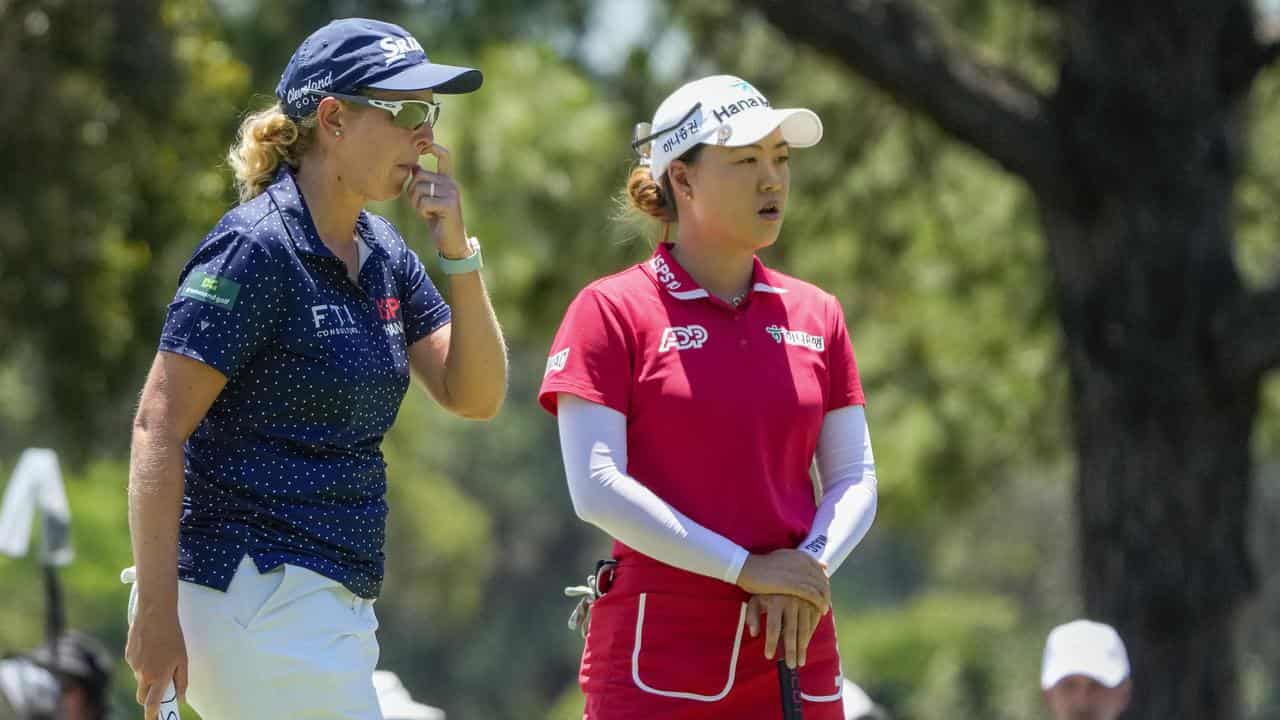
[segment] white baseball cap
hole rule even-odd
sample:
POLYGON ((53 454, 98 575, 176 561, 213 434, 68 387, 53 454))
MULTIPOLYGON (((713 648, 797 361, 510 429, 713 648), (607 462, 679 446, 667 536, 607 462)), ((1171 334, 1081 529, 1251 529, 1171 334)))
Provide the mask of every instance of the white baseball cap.
POLYGON ((859 686, 846 678, 842 678, 842 700, 846 720, 858 720, 872 714, 875 708, 874 704, 865 691, 859 686))
POLYGON ((1047 690, 1058 684, 1063 678, 1073 675, 1082 675, 1093 679, 1110 688, 1118 687, 1130 674, 1130 666, 1124 644, 1116 631, 1109 625, 1086 620, 1077 620, 1052 629, 1048 637, 1044 652, 1041 679, 1042 689, 1047 690))
POLYGON ((728 75, 713 75, 687 83, 668 96, 658 107, 648 128, 638 126, 633 147, 649 160, 651 175, 659 181, 672 161, 700 143, 739 147, 755 143, 780 127, 785 140, 793 147, 809 147, 818 143, 822 136, 822 124, 815 112, 802 108, 775 109, 757 89, 743 79, 728 75))
POLYGON ((440 709, 414 701, 395 673, 383 670, 374 670, 373 681, 382 715, 387 720, 445 720, 445 713, 440 709))

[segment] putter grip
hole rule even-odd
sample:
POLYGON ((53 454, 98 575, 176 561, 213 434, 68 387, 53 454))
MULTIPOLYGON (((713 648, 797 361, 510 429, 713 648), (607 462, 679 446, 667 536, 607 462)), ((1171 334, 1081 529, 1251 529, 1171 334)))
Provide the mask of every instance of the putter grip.
POLYGON ((777 665, 780 687, 780 693, 782 708, 782 720, 802 720, 803 716, 798 671, 794 669, 788 668, 784 660, 778 660, 777 665))
MULTIPOLYGON (((157 715, 158 720, 180 720, 179 702, 177 696, 175 684, 171 680, 167 686, 157 715)), ((120 577, 122 582, 130 585, 130 593, 127 614, 128 624, 132 624, 136 611, 137 597, 136 574, 135 568, 131 566, 123 570, 120 577)))

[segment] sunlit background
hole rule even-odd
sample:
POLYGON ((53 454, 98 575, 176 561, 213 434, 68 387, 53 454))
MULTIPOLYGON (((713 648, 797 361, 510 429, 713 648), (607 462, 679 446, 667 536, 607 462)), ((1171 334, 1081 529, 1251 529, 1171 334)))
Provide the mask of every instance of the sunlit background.
MULTIPOLYGON (((468 227, 485 244, 486 277, 512 350, 512 392, 501 417, 486 425, 458 421, 412 391, 385 446, 391 484, 387 582, 379 600, 383 667, 395 670, 418 699, 446 709, 450 718, 580 718, 576 671, 582 640, 564 627, 571 605, 561 594, 609 550, 605 536, 575 519, 565 488, 554 424, 533 398, 552 334, 569 300, 587 281, 648 256, 645 232, 617 223, 615 199, 630 166, 630 130, 682 81, 718 71, 746 76, 778 105, 816 109, 827 129, 821 146, 793 154, 793 192, 782 240, 765 261, 834 292, 844 305, 864 382, 880 477, 880 515, 870 535, 832 582, 845 672, 898 718, 1041 718, 1037 668, 1046 631, 1080 613, 1066 375, 1036 208, 1024 185, 842 66, 793 41, 729 0, 368 1, 166 0, 91 3, 84 0, 0 0, 0 143, 5 189, 0 195, 0 483, 25 446, 54 447, 63 459, 74 518, 75 563, 64 571, 70 621, 123 654, 125 593, 116 575, 129 562, 125 489, 130 418, 180 266, 234 198, 224 155, 242 113, 266 104, 289 54, 310 31, 334 17, 358 14, 391 20, 409 27, 434 60, 480 67, 486 82, 479 94, 445 98, 437 139, 454 151, 468 227)), ((1251 284, 1275 279, 1280 248, 1280 73, 1263 74, 1250 99, 1250 156, 1237 192, 1238 257, 1251 284)), ((1015 66, 1042 90, 1054 84, 1053 14, 1024 0, 938 0, 924 5, 985 58, 1015 66)), ((1248 718, 1280 718, 1280 586, 1265 552, 1259 555, 1260 589, 1241 623, 1241 678, 1248 718)), ((1271 383, 1256 438, 1255 546, 1264 552, 1280 543, 1280 386, 1271 383)), ((43 594, 34 561, 0 559, 0 649, 23 650, 42 641, 43 594)), ((395 202, 379 207, 420 251, 426 248, 422 224, 395 202)), ((132 716, 132 680, 122 662, 116 680, 118 705, 132 716)), ((1259 8, 1280 23, 1280 0, 1259 0, 1259 8)))

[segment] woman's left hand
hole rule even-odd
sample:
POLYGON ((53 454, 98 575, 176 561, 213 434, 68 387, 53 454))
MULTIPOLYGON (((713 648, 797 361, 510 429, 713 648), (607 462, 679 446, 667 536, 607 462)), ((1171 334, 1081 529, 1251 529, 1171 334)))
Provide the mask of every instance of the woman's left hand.
POLYGON ((806 663, 807 649, 822 615, 816 607, 809 602, 790 595, 755 595, 748 601, 747 624, 752 637, 758 637, 760 630, 760 617, 762 613, 766 616, 765 631, 765 658, 774 659, 780 638, 782 641, 786 663, 791 668, 802 666, 806 663))
POLYGON ((419 166, 414 169, 412 182, 409 189, 409 199, 414 209, 427 223, 432 239, 441 255, 455 260, 470 256, 471 250, 468 246, 464 230, 459 189, 452 177, 452 163, 449 151, 439 144, 432 144, 425 152, 437 158, 437 172, 432 172, 419 166))

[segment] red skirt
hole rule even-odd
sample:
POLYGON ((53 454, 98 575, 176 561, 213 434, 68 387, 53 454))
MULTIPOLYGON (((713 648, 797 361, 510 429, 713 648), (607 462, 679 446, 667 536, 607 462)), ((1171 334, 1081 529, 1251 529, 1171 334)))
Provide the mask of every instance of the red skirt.
MULTIPOLYGON (((750 596, 736 586, 653 562, 629 560, 617 566, 608 593, 594 603, 578 680, 586 698, 584 720, 721 720, 777 720, 783 716, 776 659, 784 657, 780 641, 774 661, 764 656, 763 617, 759 637, 752 638, 746 626, 746 604, 750 596)), ((804 720, 843 720, 841 672, 834 623, 830 612, 822 618, 808 649, 805 667, 798 668, 804 720)))

